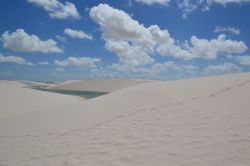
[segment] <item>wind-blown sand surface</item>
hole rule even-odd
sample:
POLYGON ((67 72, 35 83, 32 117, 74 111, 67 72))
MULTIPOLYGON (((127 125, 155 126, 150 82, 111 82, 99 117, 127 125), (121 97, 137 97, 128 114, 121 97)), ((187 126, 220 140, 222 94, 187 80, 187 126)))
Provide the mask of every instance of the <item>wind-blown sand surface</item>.
POLYGON ((0 84, 0 118, 11 116, 18 114, 21 114, 27 112, 41 111, 47 109, 51 109, 60 105, 66 105, 70 103, 77 103, 81 98, 73 96, 63 95, 35 90, 29 88, 29 86, 33 85, 38 86, 45 86, 46 84, 29 81, 19 81, 21 82, 13 81, 1 81, 0 84))
POLYGON ((233 75, 164 82, 148 82, 124 88, 103 96, 81 102, 45 109, 40 111, 25 113, 0 119, 0 165, 51 165, 55 166, 70 165, 105 166, 126 166, 130 165, 137 166, 164 166, 168 165, 181 166, 191 165, 196 166, 248 166, 250 161, 250 73, 233 75))
POLYGON ((126 87, 143 83, 150 82, 150 81, 143 80, 127 79, 110 79, 108 80, 73 80, 67 81, 54 85, 48 86, 46 89, 66 90, 71 90, 90 91, 109 92, 110 92, 121 89, 126 87))

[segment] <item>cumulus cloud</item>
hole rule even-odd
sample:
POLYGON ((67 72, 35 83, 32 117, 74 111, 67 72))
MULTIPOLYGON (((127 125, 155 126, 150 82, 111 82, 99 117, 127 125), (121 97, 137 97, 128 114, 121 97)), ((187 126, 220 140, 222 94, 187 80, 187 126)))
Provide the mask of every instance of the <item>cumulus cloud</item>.
POLYGON ((250 3, 250 0, 134 0, 134 1, 148 5, 152 5, 156 4, 165 6, 171 3, 173 4, 175 3, 182 11, 182 15, 184 19, 187 18, 188 14, 194 11, 199 9, 203 11, 209 11, 212 5, 220 5, 224 7, 225 7, 229 4, 239 4, 250 3))
POLYGON ((186 42, 187 43, 184 43, 182 47, 179 46, 175 46, 167 44, 163 44, 158 47, 157 50, 161 55, 171 55, 177 58, 184 59, 188 60, 194 58, 209 59, 213 59, 217 58, 220 54, 237 54, 242 53, 248 49, 244 42, 234 40, 226 39, 226 35, 222 34, 215 39, 207 40, 209 39, 200 39, 196 36, 192 36, 190 40, 190 44, 186 42))
POLYGON ((148 5, 158 4, 163 5, 169 5, 167 4, 171 1, 169 0, 135 0, 135 1, 148 5))
POLYGON ((207 66, 204 70, 205 74, 224 74, 233 73, 240 72, 242 69, 238 66, 236 64, 225 62, 227 63, 216 65, 211 65, 207 66))
POLYGON ((198 71, 199 73, 200 68, 191 64, 186 64, 176 63, 172 61, 166 61, 168 62, 160 63, 156 63, 148 66, 132 67, 132 68, 127 66, 116 64, 107 69, 111 69, 105 72, 110 74, 108 75, 115 75, 116 77, 120 76, 121 77, 134 77, 138 78, 138 77, 142 78, 155 79, 159 79, 176 78, 174 79, 186 77, 196 74, 198 71))
POLYGON ((64 31, 65 34, 73 38, 84 39, 93 40, 93 37, 92 36, 87 34, 84 32, 80 30, 76 30, 68 28, 67 27, 64 31))
POLYGON ((90 17, 99 25, 102 32, 102 38, 105 42, 105 48, 110 51, 115 53, 119 57, 119 62, 111 65, 110 68, 115 70, 124 71, 124 70, 137 71, 138 67, 154 64, 155 60, 152 56, 157 53, 163 56, 172 56, 184 60, 189 60, 195 58, 210 59, 214 59, 223 54, 238 54, 247 50, 247 47, 244 42, 234 40, 226 39, 226 36, 222 34, 215 38, 210 40, 206 39, 201 39, 195 36, 191 36, 190 42, 186 41, 183 43, 176 42, 174 38, 172 38, 167 29, 163 30, 157 25, 153 25, 146 27, 134 19, 122 10, 116 9, 106 4, 100 4, 94 7, 90 11, 90 17))
POLYGON ((188 14, 194 11, 195 10, 200 9, 204 11, 208 11, 211 7, 211 6, 215 4, 217 5, 221 5, 225 7, 226 5, 231 4, 235 4, 250 3, 250 0, 178 0, 177 3, 179 8, 182 10, 183 14, 183 18, 186 18, 188 14))
POLYGON ((154 73, 166 72, 172 70, 178 72, 192 72, 198 69, 199 69, 199 67, 189 64, 185 64, 183 65, 179 64, 179 65, 175 63, 172 61, 167 61, 169 62, 161 63, 157 63, 153 65, 152 64, 151 71, 154 73))
POLYGON ((236 61, 240 64, 242 65, 249 66, 250 64, 250 56, 244 55, 243 56, 239 56, 235 57, 236 61))
POLYGON ((116 41, 118 42, 111 41, 107 41, 105 47, 110 51, 117 53, 121 63, 124 64, 131 66, 138 66, 143 65, 150 64, 154 63, 154 59, 148 55, 148 52, 140 45, 128 45, 130 44, 126 41, 116 41))
POLYGON ((235 27, 229 27, 231 26, 226 27, 220 26, 216 26, 214 30, 214 32, 218 33, 222 33, 226 32, 227 33, 231 33, 237 35, 241 34, 240 33, 240 29, 235 27))
POLYGON ((181 0, 177 1, 177 3, 178 7, 182 10, 183 14, 183 16, 182 14, 183 18, 186 18, 188 14, 195 10, 202 4, 204 0, 181 0))
POLYGON ((48 65, 50 63, 47 61, 43 61, 38 63, 40 65, 48 65))
POLYGON ((136 66, 149 64, 155 61, 151 58, 149 54, 153 52, 153 43, 154 45, 153 37, 149 30, 135 20, 132 19, 128 14, 121 10, 116 9, 106 4, 101 4, 94 7, 90 10, 90 17, 97 23, 101 26, 102 32, 102 37, 106 42, 105 46, 108 50, 113 52, 117 54, 119 58, 120 63, 124 65, 132 65, 136 66))
POLYGON ((238 54, 243 52, 247 50, 247 47, 244 42, 240 41, 236 41, 228 39, 226 39, 226 36, 222 34, 223 35, 219 35, 217 39, 211 39, 210 41, 206 39, 200 39, 196 37, 195 36, 191 37, 191 41, 192 47, 190 47, 190 50, 192 54, 196 57, 198 57, 206 59, 214 59, 221 53, 234 54, 238 54))
POLYGON ((11 56, 13 55, 9 56, 5 56, 0 53, 0 63, 13 63, 25 65, 33 65, 33 63, 28 61, 21 57, 17 56, 11 56))
POLYGON ((145 38, 149 35, 146 28, 142 25, 139 24, 138 21, 132 19, 128 14, 121 10, 113 8, 107 4, 99 4, 98 6, 94 6, 90 11, 90 17, 97 23, 101 26, 102 32, 103 32, 102 37, 105 40, 132 40, 134 41, 139 39, 145 38))
POLYGON ((97 67, 96 64, 101 62, 101 59, 99 58, 82 57, 81 57, 69 57, 65 60, 61 60, 63 61, 57 60, 54 61, 55 65, 62 67, 74 66, 88 68, 95 68, 97 67))
POLYGON ((59 53, 63 52, 63 50, 57 46, 57 42, 51 39, 45 40, 44 41, 40 40, 37 36, 32 34, 32 35, 27 34, 23 29, 17 29, 16 32, 11 33, 8 31, 4 32, 1 37, 1 41, 3 42, 3 47, 14 51, 21 52, 32 52, 51 53, 59 53))
POLYGON ((249 3, 250 1, 250 0, 208 0, 206 1, 207 5, 211 6, 213 4, 220 4, 224 6, 228 4, 236 4, 249 3))
POLYGON ((113 52, 117 54, 119 58, 119 66, 122 65, 132 67, 150 64, 154 63, 154 59, 150 56, 157 52, 161 54, 172 54, 177 57, 189 59, 185 56, 191 56, 189 52, 182 50, 178 45, 177 47, 175 41, 169 34, 168 30, 164 30, 160 29, 157 25, 153 25, 146 27, 130 17, 128 14, 121 10, 116 9, 106 4, 101 4, 94 7, 90 11, 90 17, 97 23, 101 26, 102 33, 102 37, 106 42, 105 46, 108 50, 113 52))
POLYGON ((76 6, 72 3, 67 1, 64 3, 61 2, 57 0, 28 0, 28 2, 33 4, 36 6, 43 8, 44 10, 48 12, 50 17, 56 19, 80 19, 80 15, 77 10, 76 6))

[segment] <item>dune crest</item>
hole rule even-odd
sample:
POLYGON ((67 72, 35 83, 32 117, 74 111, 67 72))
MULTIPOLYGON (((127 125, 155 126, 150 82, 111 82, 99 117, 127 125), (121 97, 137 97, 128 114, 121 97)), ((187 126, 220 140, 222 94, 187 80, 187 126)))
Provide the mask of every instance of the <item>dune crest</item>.
POLYGON ((55 85, 48 86, 47 89, 66 90, 71 90, 90 91, 109 92, 115 91, 126 87, 143 83, 149 82, 151 81, 144 80, 126 79, 109 79, 107 80, 72 80, 59 83, 55 85))

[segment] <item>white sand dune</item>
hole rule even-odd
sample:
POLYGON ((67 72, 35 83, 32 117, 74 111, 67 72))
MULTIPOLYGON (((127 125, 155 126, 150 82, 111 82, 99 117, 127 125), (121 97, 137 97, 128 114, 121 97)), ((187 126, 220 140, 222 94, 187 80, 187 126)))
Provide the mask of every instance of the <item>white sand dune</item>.
POLYGON ((32 87, 33 86, 41 86, 46 87, 52 85, 48 83, 41 82, 31 81, 21 80, 19 81, 18 82, 28 85, 32 87))
POLYGON ((248 166, 250 161, 250 73, 231 75, 165 82, 148 82, 124 88, 103 96, 82 102, 55 107, 40 111, 11 116, 0 119, 0 165, 51 165, 55 166, 70 165, 105 166, 126 166, 130 165, 137 166, 150 166, 154 165, 161 166, 171 165, 176 166, 184 166, 188 165, 197 166, 248 166))
POLYGON ((19 81, 21 82, 13 81, 1 81, 0 84, 0 118, 11 116, 24 113, 25 112, 30 112, 44 110, 49 109, 62 105, 66 105, 70 103, 76 103, 80 101, 78 100, 82 100, 81 98, 73 96, 59 94, 40 91, 32 89, 29 88, 29 85, 43 86, 47 85, 46 84, 29 81, 19 81))
POLYGON ((126 79, 110 79, 108 80, 72 80, 59 83, 55 85, 48 86, 47 89, 66 90, 73 90, 90 91, 109 92, 110 92, 121 89, 126 87, 143 83, 147 82, 151 82, 149 81, 144 80, 126 79))

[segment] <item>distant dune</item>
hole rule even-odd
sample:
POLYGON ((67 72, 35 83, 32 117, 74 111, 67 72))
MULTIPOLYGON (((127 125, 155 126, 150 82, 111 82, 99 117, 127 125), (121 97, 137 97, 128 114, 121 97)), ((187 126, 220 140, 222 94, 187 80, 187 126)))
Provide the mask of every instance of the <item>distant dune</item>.
POLYGON ((75 103, 82 99, 78 97, 65 95, 61 95, 56 93, 45 92, 31 89, 30 90, 29 85, 36 85, 42 86, 40 85, 46 86, 44 85, 46 84, 29 81, 1 81, 0 84, 0 118, 11 116, 24 113, 27 112, 40 111, 48 109, 52 109, 54 107, 71 103, 75 103))
MULTIPOLYGON (((0 122, 0 165, 47 165, 60 166, 64 165, 111 166, 150 166, 154 165, 159 166, 184 166, 188 165, 195 166, 248 166, 250 161, 250 73, 219 76, 173 81, 146 81, 119 89, 110 87, 105 89, 114 92, 90 100, 66 102, 66 104, 44 108, 40 104, 36 107, 41 107, 41 111, 25 112, 17 115, 1 117, 0 122)), ((13 105, 20 103, 19 99, 25 97, 26 89, 21 90, 16 97, 3 97, 16 92, 15 83, 9 82, 10 88, 1 88, 5 82, 0 82, 1 100, 1 113, 8 104, 13 105), (5 102, 6 106, 2 107, 5 102)), ((78 81, 57 86, 67 86, 79 89, 78 85, 83 83, 78 81)), ((32 106, 33 101, 37 100, 32 90, 33 97, 26 98, 31 102, 25 102, 25 108, 32 106)), ((54 102, 51 98, 40 102, 49 103, 54 102)), ((83 89, 93 90, 89 83, 83 89)), ((93 89, 103 90, 97 86, 93 89)))
POLYGON ((48 86, 47 89, 66 90, 73 90, 90 91, 109 92, 110 92, 121 89, 126 87, 143 83, 148 82, 150 82, 145 80, 126 79, 110 79, 108 80, 83 80, 67 81, 59 83, 55 85, 48 86))

